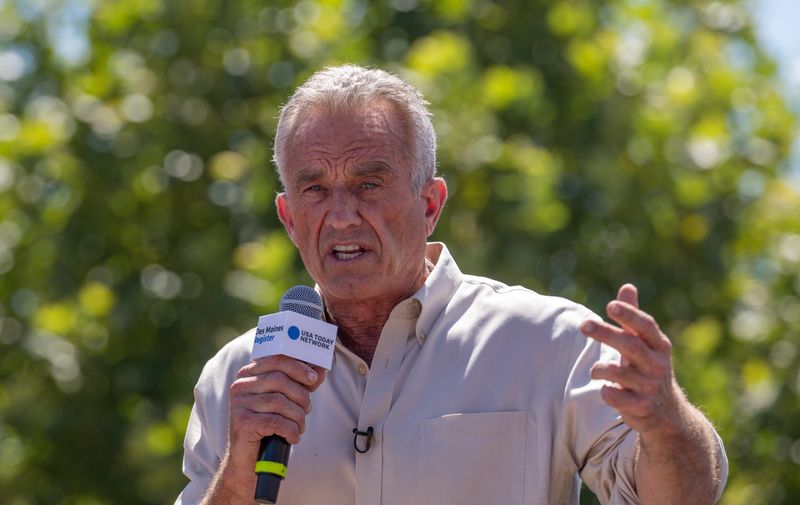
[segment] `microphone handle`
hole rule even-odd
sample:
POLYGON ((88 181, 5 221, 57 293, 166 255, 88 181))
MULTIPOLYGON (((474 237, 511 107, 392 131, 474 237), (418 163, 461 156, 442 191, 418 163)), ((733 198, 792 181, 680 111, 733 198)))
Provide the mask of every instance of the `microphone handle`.
POLYGON ((257 480, 255 494, 255 501, 259 503, 274 504, 276 503, 281 482, 285 478, 290 451, 290 444, 282 437, 274 435, 262 438, 256 465, 257 480))

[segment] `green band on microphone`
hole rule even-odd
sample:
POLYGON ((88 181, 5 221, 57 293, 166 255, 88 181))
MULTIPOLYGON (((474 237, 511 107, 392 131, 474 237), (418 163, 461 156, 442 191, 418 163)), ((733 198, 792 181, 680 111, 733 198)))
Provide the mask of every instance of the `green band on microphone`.
POLYGON ((257 461, 255 465, 255 474, 263 473, 267 473, 276 475, 282 478, 285 478, 287 471, 287 467, 280 463, 269 461, 257 461))

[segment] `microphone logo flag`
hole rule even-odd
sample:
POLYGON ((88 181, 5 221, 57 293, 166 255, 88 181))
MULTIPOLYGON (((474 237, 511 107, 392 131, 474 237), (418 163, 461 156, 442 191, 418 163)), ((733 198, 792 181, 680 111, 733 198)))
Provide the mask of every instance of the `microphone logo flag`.
POLYGON ((292 357, 310 364, 319 366, 327 370, 331 368, 337 331, 337 327, 321 320, 308 317, 292 311, 283 311, 277 313, 260 316, 256 330, 251 356, 252 359, 267 356, 280 354, 292 357))

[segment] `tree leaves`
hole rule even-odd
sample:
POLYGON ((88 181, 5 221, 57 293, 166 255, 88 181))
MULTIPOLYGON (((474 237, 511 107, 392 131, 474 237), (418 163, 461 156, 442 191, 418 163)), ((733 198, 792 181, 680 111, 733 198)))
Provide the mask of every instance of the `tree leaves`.
POLYGON ((464 270, 576 299, 599 312, 622 282, 636 282, 643 306, 655 314, 676 345, 675 365, 682 385, 719 427, 734 463, 724 503, 795 503, 800 495, 800 431, 798 417, 800 326, 799 254, 800 196, 781 176, 796 121, 773 81, 773 65, 756 45, 744 3, 617 0, 511 3, 395 0, 385 3, 318 1, 258 3, 245 2, 0 2, 0 392, 0 503, 168 503, 182 486, 180 440, 200 367, 224 343, 252 326, 259 314, 273 310, 284 289, 309 279, 276 217, 273 202, 278 185, 269 160, 278 107, 304 78, 325 65, 352 62, 389 68, 418 86, 430 102, 439 139, 439 165, 452 194, 434 238, 446 241, 464 270))

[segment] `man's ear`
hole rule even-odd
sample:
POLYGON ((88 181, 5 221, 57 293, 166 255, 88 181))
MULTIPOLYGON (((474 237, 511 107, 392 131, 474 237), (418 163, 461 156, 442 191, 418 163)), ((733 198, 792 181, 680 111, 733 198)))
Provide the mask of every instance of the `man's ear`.
POLYGON ((275 202, 279 219, 283 225, 292 242, 296 245, 294 233, 295 229, 291 212, 285 193, 279 193, 276 198, 275 202))
POLYGON ((425 202, 426 233, 429 238, 433 233, 448 196, 446 183, 442 177, 436 177, 428 182, 423 188, 421 195, 425 202))

